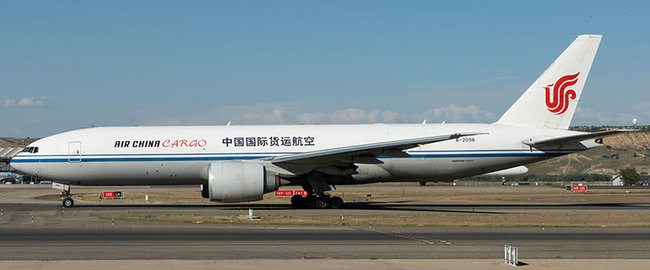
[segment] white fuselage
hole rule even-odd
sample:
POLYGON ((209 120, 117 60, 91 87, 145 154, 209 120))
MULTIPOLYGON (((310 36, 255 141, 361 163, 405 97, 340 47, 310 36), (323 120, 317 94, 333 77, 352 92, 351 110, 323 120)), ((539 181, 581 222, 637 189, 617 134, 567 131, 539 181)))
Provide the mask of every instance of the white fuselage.
MULTIPOLYGON (((352 175, 355 181, 347 184, 387 181, 438 181, 483 174, 587 149, 598 145, 590 141, 537 149, 522 143, 523 140, 549 138, 580 133, 557 129, 531 128, 490 124, 373 124, 369 125, 308 125, 286 126, 191 126, 169 127, 105 127, 76 130, 55 135, 34 142, 30 147, 38 147, 38 153, 23 152, 13 158, 10 165, 20 171, 36 177, 63 183, 83 185, 170 185, 201 184, 207 181, 207 167, 212 162, 226 160, 254 160, 263 161, 270 157, 300 153, 337 147, 461 132, 477 132, 486 134, 419 146, 406 151, 411 157, 379 157, 383 164, 358 164, 358 173, 352 175)), ((275 168, 283 178, 299 177, 300 169, 275 168)))

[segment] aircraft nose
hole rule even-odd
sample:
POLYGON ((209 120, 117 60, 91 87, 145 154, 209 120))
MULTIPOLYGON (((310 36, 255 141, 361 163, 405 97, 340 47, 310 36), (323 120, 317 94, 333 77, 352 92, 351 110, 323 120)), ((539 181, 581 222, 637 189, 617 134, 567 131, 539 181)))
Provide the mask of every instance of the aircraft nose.
POLYGON ((30 163, 22 162, 25 160, 18 158, 13 157, 9 162, 9 166, 19 172, 26 175, 32 175, 36 172, 35 167, 32 163, 30 163))
POLYGON ((22 172, 21 167, 22 167, 20 163, 15 162, 12 160, 10 160, 9 163, 9 167, 10 167, 18 171, 22 172))

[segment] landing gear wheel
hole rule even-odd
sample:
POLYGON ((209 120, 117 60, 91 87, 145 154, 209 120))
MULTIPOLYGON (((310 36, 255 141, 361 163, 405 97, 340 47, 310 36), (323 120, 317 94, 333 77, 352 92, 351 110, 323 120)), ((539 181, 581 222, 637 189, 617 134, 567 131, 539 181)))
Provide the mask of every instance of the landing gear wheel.
POLYGON ((325 197, 320 197, 315 200, 315 206, 320 209, 324 209, 329 208, 330 205, 329 198, 325 197))
POLYGON ((340 197, 336 196, 331 198, 329 204, 330 202, 330 207, 334 209, 338 209, 343 208, 344 204, 344 202, 340 197))
POLYGON ((303 208, 305 204, 305 199, 300 195, 293 195, 291 199, 291 203, 292 207, 297 208, 303 208))
POLYGON ((73 199, 69 197, 62 199, 62 203, 63 207, 64 207, 68 208, 73 207, 74 203, 73 199))
POLYGON ((315 207, 316 200, 317 200, 315 196, 311 195, 310 195, 304 198, 304 208, 310 209, 315 207))

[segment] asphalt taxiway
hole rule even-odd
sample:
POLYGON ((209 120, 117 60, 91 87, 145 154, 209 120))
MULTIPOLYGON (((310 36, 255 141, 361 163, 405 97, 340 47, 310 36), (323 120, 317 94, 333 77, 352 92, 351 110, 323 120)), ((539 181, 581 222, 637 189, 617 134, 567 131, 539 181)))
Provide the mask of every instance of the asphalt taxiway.
MULTIPOLYGON (((426 227, 342 226, 244 225, 235 220, 234 224, 203 224, 110 220, 102 217, 127 213, 134 214, 174 212, 188 215, 199 214, 239 213, 237 207, 165 206, 88 206, 63 210, 52 204, 5 204, 4 214, 0 216, 0 260, 113 260, 158 259, 315 259, 331 258, 340 259, 373 259, 498 258, 502 256, 504 244, 519 246, 521 258, 620 258, 650 259, 650 228, 540 228, 426 227)), ((261 212, 285 211, 309 211, 288 209, 278 206, 270 206, 261 212)), ((362 209, 346 209, 339 213, 365 211, 362 209)))
POLYGON ((502 256, 504 244, 519 246, 521 258, 647 258, 650 247, 650 229, 643 228, 607 229, 596 228, 564 229, 553 228, 542 231, 530 228, 415 228, 393 227, 360 228, 356 227, 248 226, 205 224, 149 224, 137 222, 120 222, 114 225, 108 221, 103 224, 70 224, 63 226, 56 226, 32 224, 18 227, 0 226, 0 260, 116 260, 149 259, 320 259, 328 258, 345 259, 397 259, 468 258, 498 258, 502 256))
POLYGON ((514 203, 488 204, 475 203, 455 204, 392 202, 360 202, 351 204, 345 209, 293 209, 286 203, 185 205, 128 203, 116 204, 81 203, 72 208, 62 209, 59 202, 37 199, 53 191, 38 191, 4 192, 0 198, 0 260, 163 260, 284 259, 487 259, 502 258, 504 244, 518 246, 521 260, 533 259, 650 259, 650 227, 628 228, 454 227, 371 226, 256 225, 244 224, 236 221, 232 224, 204 224, 118 220, 114 222, 106 217, 125 215, 160 215, 164 214, 192 216, 237 216, 250 207, 254 207, 257 215, 301 215, 358 215, 391 214, 454 213, 484 215, 516 213, 545 213, 552 212, 567 213, 609 213, 615 219, 618 212, 639 215, 650 215, 650 206, 646 203, 625 203, 549 204, 522 205, 514 203))

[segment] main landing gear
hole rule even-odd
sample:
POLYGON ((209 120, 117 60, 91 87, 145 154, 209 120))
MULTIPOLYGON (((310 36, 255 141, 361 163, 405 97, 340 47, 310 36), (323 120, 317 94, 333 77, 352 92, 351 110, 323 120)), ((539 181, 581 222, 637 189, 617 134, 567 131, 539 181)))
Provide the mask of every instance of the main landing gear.
POLYGON ((294 208, 310 208, 327 209, 325 208, 339 209, 344 206, 344 201, 340 197, 336 196, 332 196, 326 195, 316 196, 312 194, 305 197, 298 195, 294 195, 291 199, 291 203, 294 208))
POLYGON ((331 190, 330 185, 330 181, 332 177, 322 173, 312 172, 306 178, 302 185, 303 189, 309 194, 305 197, 298 195, 294 195, 291 199, 291 203, 294 208, 313 208, 324 209, 328 208, 337 209, 344 207, 344 202, 339 196, 332 196, 331 195, 324 193, 331 190))

